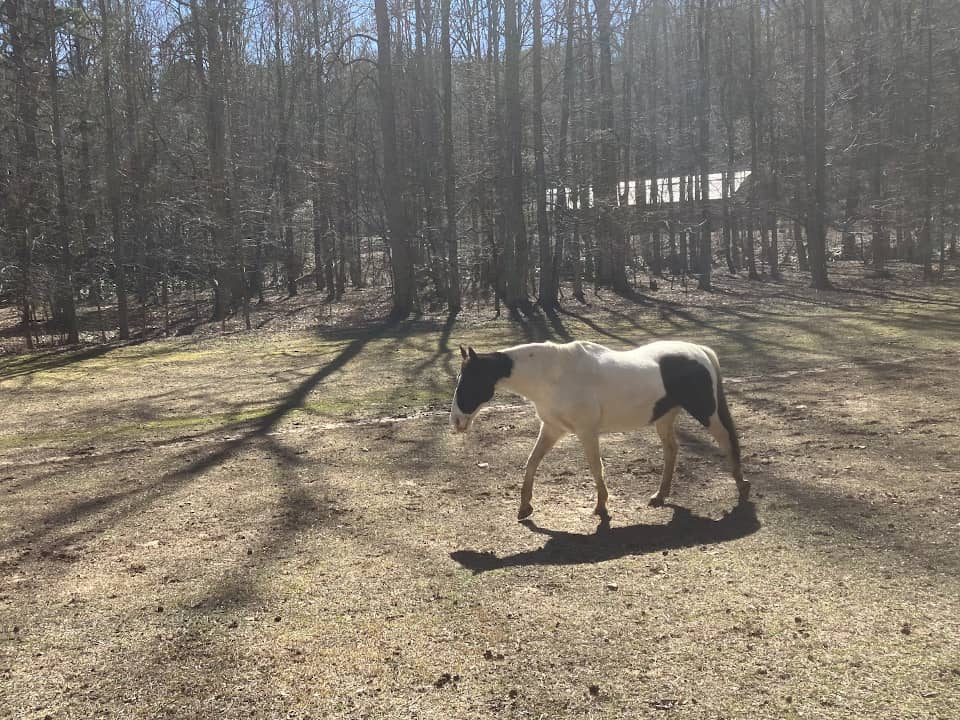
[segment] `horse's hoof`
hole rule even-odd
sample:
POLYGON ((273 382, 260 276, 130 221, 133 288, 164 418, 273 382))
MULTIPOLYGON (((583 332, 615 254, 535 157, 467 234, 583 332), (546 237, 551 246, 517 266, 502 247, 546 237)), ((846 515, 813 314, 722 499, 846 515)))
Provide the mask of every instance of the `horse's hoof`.
POLYGON ((523 520, 530 516, 533 511, 532 505, 527 505, 521 507, 518 512, 517 517, 518 521, 523 520))
POLYGON ((748 501, 751 489, 751 483, 748 481, 742 481, 738 484, 739 500, 740 502, 744 502, 748 501))
POLYGON ((664 498, 658 494, 654 494, 656 495, 651 496, 647 504, 651 507, 662 507, 664 504, 664 498))
POLYGON ((605 506, 601 507, 599 506, 594 509, 593 514, 599 517, 604 520, 609 520, 610 518, 609 512, 605 506))

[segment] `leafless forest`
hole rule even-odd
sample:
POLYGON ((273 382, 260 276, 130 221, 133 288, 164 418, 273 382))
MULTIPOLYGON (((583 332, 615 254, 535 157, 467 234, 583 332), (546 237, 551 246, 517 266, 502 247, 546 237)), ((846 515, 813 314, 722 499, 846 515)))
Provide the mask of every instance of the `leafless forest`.
MULTIPOLYGON (((956 720, 960 706, 960 454, 960 0, 58 0, 0 0, 0 718, 175 720, 651 718, 670 720, 956 720), (680 458, 667 506, 648 506, 667 459, 656 432, 606 434, 602 447, 611 519, 596 522, 597 486, 579 442, 560 442, 538 469, 532 517, 516 522, 525 469, 541 423, 534 409, 500 388, 469 434, 450 431, 451 397, 462 373, 460 343, 485 352, 528 342, 586 340, 622 349, 658 339, 685 339, 715 349, 753 493, 742 503, 712 439, 694 418, 679 420, 680 458)), ((563 392, 583 376, 555 373, 563 392)))
POLYGON ((109 306, 116 325, 89 339, 132 336, 150 309, 166 308, 172 297, 200 296, 211 318, 244 317, 265 292, 295 295, 307 288, 325 292, 333 303, 352 287, 389 285, 398 317, 427 308, 457 310, 468 297, 518 314, 582 297, 585 284, 626 294, 653 289, 661 275, 682 276, 709 290, 713 271, 775 278, 788 263, 819 288, 829 287, 832 258, 861 259, 865 272, 882 276, 891 259, 918 263, 932 280, 955 258, 960 202, 960 6, 955 0, 579 0, 461 0, 355 3, 331 0, 5 0, 0 5, 0 301, 17 307, 17 331, 26 344, 80 340, 78 315, 109 306))

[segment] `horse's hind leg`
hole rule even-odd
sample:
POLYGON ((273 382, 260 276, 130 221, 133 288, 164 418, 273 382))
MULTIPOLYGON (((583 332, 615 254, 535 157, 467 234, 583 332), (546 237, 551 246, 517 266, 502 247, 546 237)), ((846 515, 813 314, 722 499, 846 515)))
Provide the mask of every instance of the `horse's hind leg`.
POLYGON ((658 507, 663 505, 671 490, 672 481, 678 454, 678 445, 674 425, 678 412, 678 408, 670 411, 656 421, 655 426, 662 443, 664 456, 662 477, 659 489, 649 500, 649 506, 658 507))
POLYGON ((725 423, 717 413, 711 417, 708 430, 723 451, 732 475, 736 483, 740 502, 748 501, 751 486, 750 482, 743 479, 739 441, 736 431, 730 419, 725 423))
POLYGON ((564 434, 562 430, 549 426, 542 422, 537 441, 527 460, 525 471, 524 480, 521 491, 521 501, 518 513, 518 519, 522 520, 530 515, 533 511, 531 501, 535 474, 540 463, 546 454, 564 434))
POLYGON ((578 435, 587 458, 596 485, 597 495, 597 503, 593 514, 605 519, 610 517, 606 507, 608 496, 604 475, 604 467, 600 451, 599 436, 594 433, 578 435))

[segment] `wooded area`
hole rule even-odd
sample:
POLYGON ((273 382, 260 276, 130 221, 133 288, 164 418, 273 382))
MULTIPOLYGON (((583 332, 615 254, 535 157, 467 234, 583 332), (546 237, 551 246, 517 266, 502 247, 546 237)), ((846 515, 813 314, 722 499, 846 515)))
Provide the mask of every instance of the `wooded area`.
POLYGON ((249 321, 249 303, 271 289, 293 295, 310 285, 336 302, 350 286, 390 283, 398 317, 429 307, 458 310, 466 296, 501 303, 513 313, 557 306, 563 286, 582 299, 585 282, 631 293, 637 274, 692 274, 709 290, 713 266, 776 278, 784 262, 795 262, 817 288, 829 286, 829 258, 863 259, 868 272, 880 273, 893 257, 921 264, 931 280, 955 254, 960 216, 960 4, 952 0, 584 0, 548 3, 537 0, 422 0, 364 5, 333 0, 3 0, 0 6, 0 301, 16 304, 28 348, 37 324, 71 344, 80 340, 77 317, 81 308, 116 305, 116 338, 127 339, 147 306, 165 307, 174 294, 209 294, 216 320, 237 312, 249 321))

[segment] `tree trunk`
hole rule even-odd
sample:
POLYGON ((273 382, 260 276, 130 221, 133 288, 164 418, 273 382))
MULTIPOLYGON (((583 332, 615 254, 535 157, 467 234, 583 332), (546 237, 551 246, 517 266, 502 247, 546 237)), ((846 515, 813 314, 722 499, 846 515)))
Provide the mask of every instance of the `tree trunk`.
POLYGON ((14 241, 14 266, 17 270, 15 289, 23 337, 27 349, 33 349, 34 343, 32 332, 33 256, 32 230, 39 183, 39 150, 36 137, 37 117, 38 78, 40 73, 41 49, 38 45, 39 29, 29 7, 22 7, 21 2, 14 1, 7 4, 6 15, 9 31, 9 58, 16 70, 15 105, 15 119, 16 155, 14 175, 11 179, 11 188, 7 195, 7 231, 14 241))
POLYGON ((414 144, 419 149, 414 158, 420 193, 416 206, 421 211, 416 224, 424 243, 430 273, 437 295, 447 300, 447 273, 445 230, 441 231, 437 208, 437 200, 443 191, 439 183, 441 162, 437 154, 442 145, 441 132, 437 126, 438 114, 435 107, 436 90, 433 69, 432 48, 430 44, 432 25, 432 3, 421 0, 414 0, 414 73, 410 76, 413 87, 414 109, 412 122, 414 133, 414 144))
MULTIPOLYGON (((766 260, 771 278, 777 279, 781 277, 779 251, 777 205, 780 198, 780 163, 777 127, 780 115, 769 107, 769 94, 767 90, 769 74, 760 73, 757 95, 762 128, 766 124, 767 146, 766 154, 768 158, 765 175, 766 190, 761 203, 766 251, 766 260)), ((765 67, 776 68, 777 48, 777 39, 774 21, 768 13, 765 67)), ((757 22, 758 29, 762 30, 763 26, 758 17, 757 22)))
POLYGON ((842 259, 851 260, 856 258, 857 253, 855 228, 859 225, 861 217, 861 194, 860 171, 862 151, 860 149, 864 86, 862 74, 866 66, 864 29, 865 21, 862 11, 862 2, 851 2, 854 25, 857 29, 857 36, 853 44, 852 57, 852 69, 845 63, 845 53, 840 53, 836 62, 841 77, 851 77, 850 81, 847 130, 855 140, 850 146, 844 182, 845 192, 843 216, 841 224, 842 230, 842 259))
POLYGON ((143 167, 137 123, 138 108, 136 95, 137 81, 134 53, 134 21, 130 0, 124 0, 122 9, 123 15, 123 28, 120 84, 123 89, 123 108, 124 129, 127 151, 127 159, 125 172, 127 204, 128 228, 126 240, 126 249, 135 279, 136 295, 141 305, 142 316, 146 300, 147 289, 145 253, 146 237, 149 231, 144 204, 144 186, 143 167))
POLYGON ((599 222, 597 240, 598 246, 608 251, 605 260, 608 265, 597 277, 601 282, 608 277, 614 292, 625 293, 629 290, 626 272, 626 253, 624 232, 616 218, 617 206, 617 147, 614 135, 614 104, 612 74, 611 29, 610 0, 595 0, 597 16, 597 38, 599 49, 600 102, 599 106, 600 136, 600 165, 595 197, 599 222))
MULTIPOLYGON (((633 139, 632 135, 634 112, 633 102, 636 30, 637 0, 631 0, 628 16, 625 21, 625 55, 623 63, 623 101, 623 112, 620 136, 620 152, 622 176, 622 191, 618 183, 617 190, 622 214, 626 217, 630 217, 629 204, 631 184, 634 180, 632 176, 632 149, 633 139)), ((641 187, 636 184, 637 207, 640 206, 641 187)))
POLYGON ((933 221, 932 205, 934 192, 932 179, 933 127, 933 34, 931 6, 931 0, 923 0, 923 19, 925 42, 924 85, 924 146, 922 152, 922 195, 921 206, 923 215, 921 227, 920 248, 924 278, 928 280, 934 276, 931 264, 933 221))
POLYGON ((754 238, 754 226, 756 217, 756 213, 748 213, 745 226, 743 229, 744 245, 744 251, 749 279, 759 279, 759 275, 756 267, 756 254, 754 238))
MULTIPOLYGON (((808 242, 813 287, 820 289, 830 288, 827 270, 826 256, 827 252, 826 227, 826 144, 825 110, 826 102, 826 64, 824 0, 813 0, 815 6, 816 54, 816 72, 814 88, 813 173, 814 184, 811 207, 809 207, 808 242)), ((811 54, 809 49, 807 54, 808 60, 811 54)), ((812 0, 807 0, 808 6, 812 0)))
MULTIPOLYGON (((623 111, 620 138, 620 168, 619 173, 622 178, 622 190, 619 180, 616 188, 619 196, 620 217, 626 219, 627 230, 622 228, 621 233, 625 235, 626 257, 628 264, 635 268, 634 252, 632 246, 632 229, 635 225, 634 211, 630 209, 631 184, 635 189, 636 208, 640 207, 644 188, 643 181, 635 179, 632 165, 633 147, 633 127, 635 114, 634 101, 634 74, 636 50, 637 24, 637 0, 631 0, 625 23, 624 34, 625 54, 623 64, 623 111)), ((644 253, 641 240, 641 255, 647 255, 647 265, 649 269, 649 253, 644 253)), ((637 91, 637 100, 642 100, 642 94, 637 91)))
POLYGON ((709 198, 709 125, 710 103, 710 80, 709 59, 713 0, 700 0, 699 65, 700 82, 699 86, 700 94, 698 106, 698 115, 701 219, 699 254, 700 258, 700 274, 698 286, 701 290, 711 290, 712 254, 712 228, 709 198))
POLYGON ((214 320, 225 321, 231 304, 236 304, 237 270, 231 239, 232 212, 227 179, 227 59, 227 35, 233 25, 229 6, 214 0, 206 0, 202 11, 197 0, 190 0, 195 26, 195 65, 203 90, 207 159, 207 191, 209 197, 213 248, 214 320))
POLYGON ((883 170, 883 154, 881 145, 882 127, 880 115, 882 108, 880 66, 880 29, 879 25, 880 7, 880 0, 869 0, 867 14, 868 48, 867 92, 870 111, 869 191, 871 204, 872 230, 871 244, 872 248, 872 265, 875 272, 882 275, 888 252, 886 233, 883 226, 883 209, 884 203, 882 182, 883 170))
POLYGON ((414 310, 416 302, 416 291, 413 260, 410 246, 409 231, 406 215, 403 183, 400 172, 396 124, 396 102, 394 90, 391 51, 390 22, 386 0, 375 0, 375 9, 378 44, 377 71, 378 75, 380 120, 383 148, 383 186, 394 282, 394 301, 393 314, 398 317, 406 317, 414 310))
MULTIPOLYGON (((81 215, 81 236, 78 245, 81 251, 93 257, 94 251, 91 245, 95 237, 97 225, 97 216, 92 199, 92 178, 94 165, 91 155, 91 124, 89 120, 89 107, 90 99, 87 89, 87 82, 91 60, 88 41, 78 33, 74 33, 71 40, 70 59, 70 72, 77 80, 77 85, 80 96, 78 100, 78 118, 79 148, 76 205, 81 215)), ((99 293, 99 271, 96 280, 88 275, 86 279, 89 290, 89 298, 91 302, 99 293)), ((81 0, 76 0, 76 11, 82 13, 87 12, 81 0)))
POLYGON ((736 211, 731 213, 730 222, 731 261, 735 272, 740 270, 743 266, 742 253, 742 244, 740 241, 740 220, 736 211))
POLYGON ((725 260, 729 271, 732 274, 736 272, 736 267, 733 256, 732 225, 732 218, 730 208, 730 193, 732 182, 732 173, 728 171, 724 175, 722 186, 723 190, 722 225, 723 248, 725 260))
POLYGON ((724 255, 728 270, 732 274, 736 272, 737 265, 734 261, 733 220, 731 209, 735 172, 736 145, 735 116, 736 108, 733 97, 733 85, 736 81, 734 61, 734 42, 731 34, 728 30, 724 35, 725 39, 724 48, 724 81, 720 86, 724 125, 726 137, 726 166, 722 179, 722 231, 724 255))
POLYGON ((456 313, 461 309, 461 299, 458 240, 457 229, 456 182, 453 131, 453 115, 452 102, 453 94, 451 44, 450 39, 450 0, 441 0, 441 40, 443 57, 442 68, 442 93, 444 192, 446 215, 447 289, 447 300, 450 313, 456 313))
POLYGON ((73 260, 70 239, 70 215, 67 195, 63 153, 64 137, 61 115, 59 81, 59 56, 57 43, 58 29, 57 12, 54 0, 48 0, 46 21, 48 34, 48 84, 51 108, 51 126, 54 154, 57 196, 56 244, 58 251, 58 257, 55 294, 57 306, 55 310, 66 330, 68 343, 76 345, 79 341, 79 330, 75 302, 75 292, 73 280, 73 260))
POLYGON ((287 77, 283 43, 283 10, 280 0, 272 0, 274 34, 274 58, 277 85, 276 106, 278 135, 275 160, 275 172, 279 195, 280 236, 283 249, 284 278, 286 283, 288 296, 292 297, 298 294, 297 279, 300 272, 295 252, 292 222, 293 204, 290 187, 291 178, 290 147, 289 141, 292 107, 288 113, 287 102, 287 77))
POLYGON ((778 278, 781 276, 779 264, 779 227, 777 215, 770 210, 768 205, 766 214, 769 239, 769 253, 768 260, 771 277, 778 278))
POLYGON ((793 231, 798 261, 798 268, 801 272, 805 272, 809 271, 809 262, 803 235, 803 226, 797 219, 794 223, 794 227, 793 231))
MULTIPOLYGON (((575 75, 574 58, 575 6, 576 0, 565 0, 565 31, 563 83, 560 110, 560 126, 558 142, 558 182, 554 212, 555 239, 554 254, 552 262, 553 277, 550 288, 552 295, 547 299, 554 306, 558 304, 559 289, 564 246, 569 232, 570 218, 568 188, 569 181, 567 164, 571 109, 573 99, 575 75)), ((579 272, 579 255, 574 266, 579 272)), ((545 294, 541 291, 541 304, 545 294)), ((579 275, 574 280, 579 283, 579 275)))
MULTIPOLYGON (((659 56, 658 40, 661 32, 661 24, 664 20, 662 0, 655 0, 649 25, 650 29, 649 35, 650 55, 648 93, 649 100, 648 115, 649 160, 651 189, 649 200, 650 207, 654 213, 659 213, 663 207, 659 175, 660 171, 659 156, 660 151, 659 134, 660 129, 659 56)), ((652 248, 651 273, 659 278, 663 272, 662 249, 662 240, 659 221, 651 237, 652 248)), ((669 59, 665 58, 664 68, 669 67, 669 59)), ((665 54, 668 49, 664 43, 665 54)), ((646 195, 645 185, 642 192, 646 195)))
POLYGON ((759 151, 759 89, 758 84, 759 64, 757 46, 757 36, 759 17, 759 9, 758 0, 751 0, 749 21, 750 75, 748 86, 748 98, 750 121, 751 167, 749 204, 747 210, 748 217, 746 231, 747 244, 745 248, 747 260, 749 279, 758 279, 753 238, 754 223, 759 209, 761 186, 759 151))
POLYGON ((513 313, 527 303, 526 281, 527 275, 527 246, 523 212, 521 101, 520 94, 520 62, 521 40, 518 13, 519 0, 506 0, 504 16, 505 36, 505 74, 504 78, 505 130, 504 180, 501 195, 501 204, 505 226, 503 257, 505 273, 505 299, 508 307, 513 313))
POLYGON ((313 38, 316 56, 314 81, 315 123, 313 130, 312 155, 314 170, 311 177, 312 193, 312 227, 315 270, 315 282, 318 290, 325 288, 327 292, 327 299, 333 299, 334 293, 333 259, 330 244, 330 204, 329 179, 327 169, 326 124, 326 108, 324 88, 323 46, 320 15, 319 0, 311 0, 313 38))
POLYGON ((113 240, 113 256, 115 275, 114 280, 118 303, 118 335, 121 340, 129 340, 129 314, 126 281, 126 264, 125 239, 122 227, 120 174, 117 153, 117 140, 114 122, 113 104, 112 51, 111 31, 113 23, 112 10, 108 10, 107 4, 108 0, 99 0, 102 28, 101 40, 102 66, 101 72, 103 96, 103 113, 105 138, 104 151, 107 157, 107 185, 108 205, 110 209, 113 240))
POLYGON ((546 200, 546 178, 544 153, 542 55, 543 48, 541 0, 532 0, 533 45, 531 58, 533 77, 533 131, 535 170, 537 233, 538 237, 540 261, 539 290, 539 304, 546 309, 552 309, 557 303, 557 290, 554 284, 556 274, 552 266, 553 254, 550 239, 546 200))

